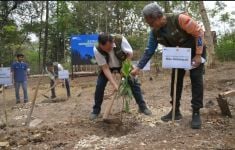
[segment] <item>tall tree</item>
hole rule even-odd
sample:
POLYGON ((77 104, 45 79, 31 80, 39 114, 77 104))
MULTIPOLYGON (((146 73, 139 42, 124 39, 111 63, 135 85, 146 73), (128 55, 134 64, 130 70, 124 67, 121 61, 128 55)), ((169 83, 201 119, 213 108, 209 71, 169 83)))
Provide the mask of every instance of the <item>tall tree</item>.
POLYGON ((42 19, 44 12, 43 14, 44 10, 44 3, 45 2, 41 1, 41 5, 40 18, 40 27, 39 36, 39 40, 38 55, 38 67, 39 65, 38 69, 39 67, 39 72, 41 72, 41 53, 42 39, 43 25, 43 17, 42 19))
POLYGON ((169 13, 170 11, 170 2, 168 1, 164 1, 164 9, 165 13, 169 13))
POLYGON ((199 1, 199 4, 200 12, 203 22, 205 29, 205 40, 207 45, 208 59, 207 57, 208 61, 207 59, 208 63, 208 66, 212 66, 214 63, 214 58, 215 54, 214 47, 213 38, 211 32, 210 22, 205 8, 204 3, 203 1, 199 1))
POLYGON ((48 25, 49 11, 49 1, 46 1, 46 15, 45 30, 45 35, 44 42, 43 57, 43 67, 45 67, 46 63, 47 58, 46 60, 47 55, 48 45, 48 25))

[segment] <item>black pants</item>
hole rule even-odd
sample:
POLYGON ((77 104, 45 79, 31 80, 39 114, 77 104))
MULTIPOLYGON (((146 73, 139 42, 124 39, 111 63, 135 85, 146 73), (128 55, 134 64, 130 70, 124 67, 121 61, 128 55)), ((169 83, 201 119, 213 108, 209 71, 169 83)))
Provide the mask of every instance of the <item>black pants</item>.
MULTIPOLYGON (((69 96, 70 98, 71 93, 70 95, 70 87, 68 79, 65 79, 65 84, 68 98, 69 96)), ((55 87, 51 89, 51 96, 52 98, 56 97, 55 91, 55 87)), ((51 80, 50 83, 50 87, 53 87, 55 83, 54 84, 54 80, 51 80)))
MULTIPOLYGON (((191 86, 192 96, 191 105, 194 110, 198 110, 203 107, 203 72, 204 64, 201 64, 199 67, 191 70, 190 71, 191 86)), ((176 108, 177 110, 180 106, 180 101, 182 93, 183 85, 183 81, 185 73, 185 70, 183 69, 178 69, 177 87, 176 90, 176 108)), ((171 89, 171 93, 170 94, 172 98, 173 99, 174 83, 175 69, 172 69, 171 89)), ((171 104, 173 104, 173 100, 171 102, 171 104)))
MULTIPOLYGON (((200 66, 194 69, 190 70, 191 88, 192 93, 191 106, 193 109, 194 110, 198 110, 203 107, 203 80, 204 68, 204 64, 201 64, 200 66)), ((182 93, 184 76, 185 74, 185 70, 183 69, 178 69, 177 85, 176 92, 176 110, 179 109, 180 105, 180 101, 182 93)), ((174 83, 175 69, 172 69, 171 82, 171 90, 170 94, 172 99, 169 103, 173 104, 173 99, 174 83)), ((204 45, 202 57, 206 58, 206 48, 204 45)), ((192 55, 192 59, 195 55, 195 51, 193 51, 192 55)))
MULTIPOLYGON (((101 71, 98 76, 96 88, 95 93, 94 99, 95 103, 93 107, 93 113, 95 114, 99 114, 101 110, 101 106, 103 101, 105 87, 106 87, 108 80, 103 72, 101 71)), ((134 83, 132 80, 129 80, 129 83, 134 97, 140 109, 144 109, 146 108, 146 104, 143 98, 141 91, 140 85, 135 79, 134 83)), ((120 73, 120 68, 112 68, 110 72, 117 71, 120 73)))

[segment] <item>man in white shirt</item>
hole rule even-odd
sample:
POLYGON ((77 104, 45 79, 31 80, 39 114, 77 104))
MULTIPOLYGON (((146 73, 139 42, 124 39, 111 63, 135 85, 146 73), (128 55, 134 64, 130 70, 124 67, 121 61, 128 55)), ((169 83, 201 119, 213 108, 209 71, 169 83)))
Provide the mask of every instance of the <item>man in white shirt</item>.
MULTIPOLYGON (((110 82, 116 92, 118 90, 118 86, 112 75, 112 72, 116 71, 120 73, 121 66, 121 62, 127 58, 130 59, 133 55, 133 51, 130 45, 125 37, 121 35, 111 35, 104 33, 103 33, 98 36, 98 46, 95 46, 93 50, 94 50, 95 57, 98 64, 101 68, 101 71, 98 76, 95 94, 94 99, 95 103, 93 107, 93 111, 90 116, 91 121, 92 120, 97 118, 101 110, 101 106, 103 101, 104 93, 105 88, 108 81, 110 82)), ((151 111, 148 109, 141 93, 140 84, 135 80, 134 82, 130 80, 129 79, 129 84, 130 84, 133 95, 139 107, 139 111, 140 113, 144 113, 146 115, 151 115, 151 111)))
MULTIPOLYGON (((52 88, 51 91, 51 96, 52 100, 54 98, 56 98, 55 89, 56 80, 58 77, 58 71, 60 71, 64 70, 63 66, 57 62, 49 62, 46 64, 46 68, 45 69, 48 75, 49 75, 50 81, 50 87, 52 88)), ((68 99, 71 95, 70 93, 70 89, 69 80, 68 79, 64 79, 65 83, 65 85, 67 93, 67 94, 68 99)))

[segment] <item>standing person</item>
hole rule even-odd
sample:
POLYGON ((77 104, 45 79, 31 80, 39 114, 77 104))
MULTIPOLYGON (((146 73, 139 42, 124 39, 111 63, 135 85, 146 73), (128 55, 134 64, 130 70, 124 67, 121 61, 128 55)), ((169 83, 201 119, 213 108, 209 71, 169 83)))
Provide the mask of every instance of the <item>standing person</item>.
MULTIPOLYGON (((106 33, 103 33, 98 36, 98 46, 95 46, 93 50, 94 50, 95 57, 98 64, 101 68, 101 71, 98 76, 96 88, 94 97, 94 101, 95 103, 93 107, 93 111, 90 115, 90 119, 93 120, 97 118, 100 113, 104 95, 104 91, 108 80, 116 91, 118 90, 118 86, 112 75, 112 72, 116 71, 120 73, 121 66, 121 62, 127 58, 129 59, 133 56, 133 51, 130 45, 125 37, 121 35, 110 35, 106 33)), ((139 111, 140 113, 144 113, 146 115, 151 115, 151 111, 148 109, 141 93, 140 84, 135 80, 134 82, 130 80, 129 79, 129 84, 130 84, 133 95, 139 107, 139 111)))
POLYGON ((20 103, 20 97, 19 93, 20 85, 22 86, 24 95, 24 103, 26 103, 28 102, 27 85, 27 74, 28 64, 24 62, 24 55, 20 53, 16 55, 17 59, 18 60, 11 65, 11 70, 13 74, 13 77, 15 88, 16 104, 20 103))
MULTIPOLYGON (((203 106, 203 71, 204 65, 201 61, 201 57, 205 57, 204 34, 202 29, 191 17, 184 13, 178 14, 164 14, 159 6, 155 3, 150 3, 143 8, 143 13, 145 20, 149 25, 152 29, 149 36, 147 48, 146 49, 136 68, 133 69, 131 73, 134 75, 138 74, 139 70, 142 69, 153 55, 159 43, 165 46, 172 47, 182 47, 191 48, 192 52, 192 65, 197 68, 190 70, 190 76, 192 87, 192 96, 191 105, 193 110, 192 113, 192 117, 191 128, 196 129, 201 128, 200 108, 204 107, 203 106)), ((185 75, 185 69, 178 69, 178 74, 176 94, 176 107, 175 120, 179 120, 183 117, 180 112, 180 101, 182 92, 184 75, 185 75)), ((174 68, 172 71, 171 90, 170 94, 173 98, 174 85, 174 68)), ((172 119, 172 109, 167 115, 161 117, 161 120, 168 121, 172 119)), ((171 102, 172 105, 172 99, 171 102)))
MULTIPOLYGON (((54 98, 56 98, 55 89, 56 80, 58 77, 58 72, 64 70, 63 66, 57 62, 49 62, 46 64, 46 68, 45 69, 49 76, 50 80, 50 88, 52 88, 51 91, 51 96, 52 100, 54 98)), ((70 93, 70 89, 69 80, 68 79, 64 79, 66 88, 67 95, 68 99, 71 95, 70 93)))

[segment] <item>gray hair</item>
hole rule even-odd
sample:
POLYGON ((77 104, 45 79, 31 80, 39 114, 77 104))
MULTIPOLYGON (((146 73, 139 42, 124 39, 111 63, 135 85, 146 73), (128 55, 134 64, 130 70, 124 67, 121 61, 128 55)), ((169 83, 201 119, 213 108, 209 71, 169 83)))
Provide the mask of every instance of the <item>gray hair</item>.
POLYGON ((156 19, 164 15, 163 14, 163 13, 159 5, 155 2, 154 2, 152 3, 151 3, 145 6, 142 11, 144 17, 150 17, 154 19, 156 19))

